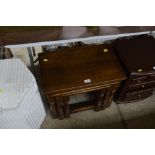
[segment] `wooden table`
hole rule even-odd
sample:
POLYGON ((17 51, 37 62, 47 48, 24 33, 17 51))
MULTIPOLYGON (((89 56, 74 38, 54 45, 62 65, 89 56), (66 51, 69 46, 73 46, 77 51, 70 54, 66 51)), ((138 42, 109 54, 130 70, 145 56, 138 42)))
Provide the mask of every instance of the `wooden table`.
POLYGON ((70 113, 77 111, 93 108, 97 111, 104 109, 110 106, 115 91, 119 85, 121 80, 125 79, 125 75, 124 75, 116 58, 109 44, 104 45, 94 45, 83 47, 76 47, 67 49, 63 49, 58 51, 41 53, 39 55, 40 73, 43 90, 48 99, 51 106, 51 110, 54 118, 62 119, 65 117, 70 117, 70 113), (76 94, 85 93, 88 92, 95 92, 95 102, 84 104, 80 108, 74 105, 72 107, 69 103, 70 96, 76 94))

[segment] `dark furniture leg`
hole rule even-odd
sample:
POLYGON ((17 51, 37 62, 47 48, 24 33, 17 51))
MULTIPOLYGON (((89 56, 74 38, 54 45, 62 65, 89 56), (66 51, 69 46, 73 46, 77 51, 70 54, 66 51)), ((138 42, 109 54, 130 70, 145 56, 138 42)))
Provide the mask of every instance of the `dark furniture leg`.
POLYGON ((114 90, 107 92, 105 95, 105 97, 102 105, 102 109, 104 109, 110 106, 112 102, 113 97, 115 90, 114 90))
POLYGON ((68 96, 64 96, 63 99, 64 108, 64 112, 65 118, 69 118, 70 117, 70 113, 69 102, 70 97, 68 96))
POLYGON ((33 53, 32 55, 33 52, 32 47, 28 47, 27 49, 30 61, 31 65, 31 68, 34 75, 36 75, 34 63, 33 58, 33 53))
POLYGON ((58 115, 56 105, 54 101, 53 100, 50 104, 50 109, 52 113, 53 118, 58 118, 58 115))
POLYGON ((0 59, 3 59, 4 58, 4 54, 3 56, 4 52, 4 47, 0 47, 0 59))
POLYGON ((57 108, 58 116, 59 119, 63 119, 64 117, 64 112, 63 111, 64 107, 62 97, 55 97, 55 103, 57 108))
POLYGON ((95 109, 95 111, 98 111, 102 109, 102 104, 104 103, 102 103, 104 99, 105 95, 106 94, 102 91, 98 91, 100 92, 97 92, 96 97, 97 95, 97 103, 95 109))

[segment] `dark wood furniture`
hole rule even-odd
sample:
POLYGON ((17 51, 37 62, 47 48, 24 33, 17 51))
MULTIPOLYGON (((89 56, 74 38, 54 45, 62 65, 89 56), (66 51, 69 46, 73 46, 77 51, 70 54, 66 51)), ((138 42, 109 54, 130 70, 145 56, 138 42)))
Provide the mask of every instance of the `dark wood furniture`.
POLYGON ((125 103, 132 102, 144 99, 152 95, 153 92, 155 87, 155 40, 152 36, 146 35, 139 35, 141 36, 136 36, 129 38, 121 38, 117 40, 113 43, 113 46, 118 57, 125 71, 127 76, 127 80, 123 81, 117 96, 116 97, 116 102, 121 103, 125 103))
POLYGON ((70 113, 88 109, 93 108, 97 111, 104 109, 110 106, 115 91, 118 87, 121 80, 125 79, 125 76, 121 69, 120 65, 115 56, 110 45, 107 44, 103 45, 93 45, 89 46, 60 49, 59 51, 39 53, 39 58, 40 72, 42 87, 44 92, 47 97, 49 102, 51 106, 51 110, 54 118, 62 119, 66 117, 70 117, 70 113), (69 104, 69 100, 71 95, 83 93, 91 92, 95 95, 95 99, 89 102, 73 104, 69 104))
POLYGON ((10 49, 9 48, 5 48, 1 47, 0 50, 0 59, 6 59, 14 57, 13 56, 13 55, 10 49))
POLYGON ((86 38, 96 36, 112 35, 119 34, 141 32, 149 31, 153 31, 155 30, 155 26, 123 26, 119 27, 113 26, 100 26, 97 28, 88 27, 84 26, 62 26, 64 27, 58 26, 1 26, 0 29, 0 46, 10 45, 19 44, 33 43, 38 42, 53 41, 62 40, 82 38, 86 38))

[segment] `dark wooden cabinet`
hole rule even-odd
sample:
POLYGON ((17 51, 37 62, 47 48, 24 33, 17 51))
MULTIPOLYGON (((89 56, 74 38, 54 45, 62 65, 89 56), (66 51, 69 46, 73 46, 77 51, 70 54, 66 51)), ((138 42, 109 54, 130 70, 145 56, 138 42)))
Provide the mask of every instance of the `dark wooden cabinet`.
POLYGON ((51 106, 51 110, 54 118, 58 118, 61 119, 70 117, 70 113, 77 112, 83 110, 92 109, 92 108, 96 111, 102 110, 110 106, 113 98, 114 93, 119 86, 121 81, 126 78, 118 61, 113 51, 113 50, 109 44, 105 44, 103 45, 93 45, 80 47, 66 48, 58 50, 59 51, 46 52, 39 54, 39 61, 41 80, 43 90, 48 99, 51 106), (91 93, 91 92, 95 95, 94 100, 83 103, 69 104, 70 96, 77 94, 86 93, 91 93))
POLYGON ((116 97, 116 101, 119 103, 125 103, 132 102, 144 99, 152 95, 153 92, 155 87, 155 40, 152 36, 146 35, 139 35, 141 36, 136 36, 128 38, 122 38, 118 39, 115 41, 113 43, 114 50, 127 76, 127 80, 123 81, 120 88, 117 96, 116 97))
POLYGON ((8 48, 1 47, 0 50, 0 59, 6 59, 14 57, 13 56, 13 55, 10 49, 8 48))

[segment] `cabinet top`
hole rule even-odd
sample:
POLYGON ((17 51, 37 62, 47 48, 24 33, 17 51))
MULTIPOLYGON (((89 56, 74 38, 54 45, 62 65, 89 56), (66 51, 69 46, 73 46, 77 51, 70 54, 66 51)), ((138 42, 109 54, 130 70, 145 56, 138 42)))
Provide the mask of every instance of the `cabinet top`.
POLYGON ((132 74, 143 74, 154 73, 155 71, 155 40, 152 36, 146 35, 142 35, 140 36, 136 36, 136 37, 120 39, 116 40, 113 44, 113 46, 118 57, 119 58, 122 65, 127 73, 132 74))

